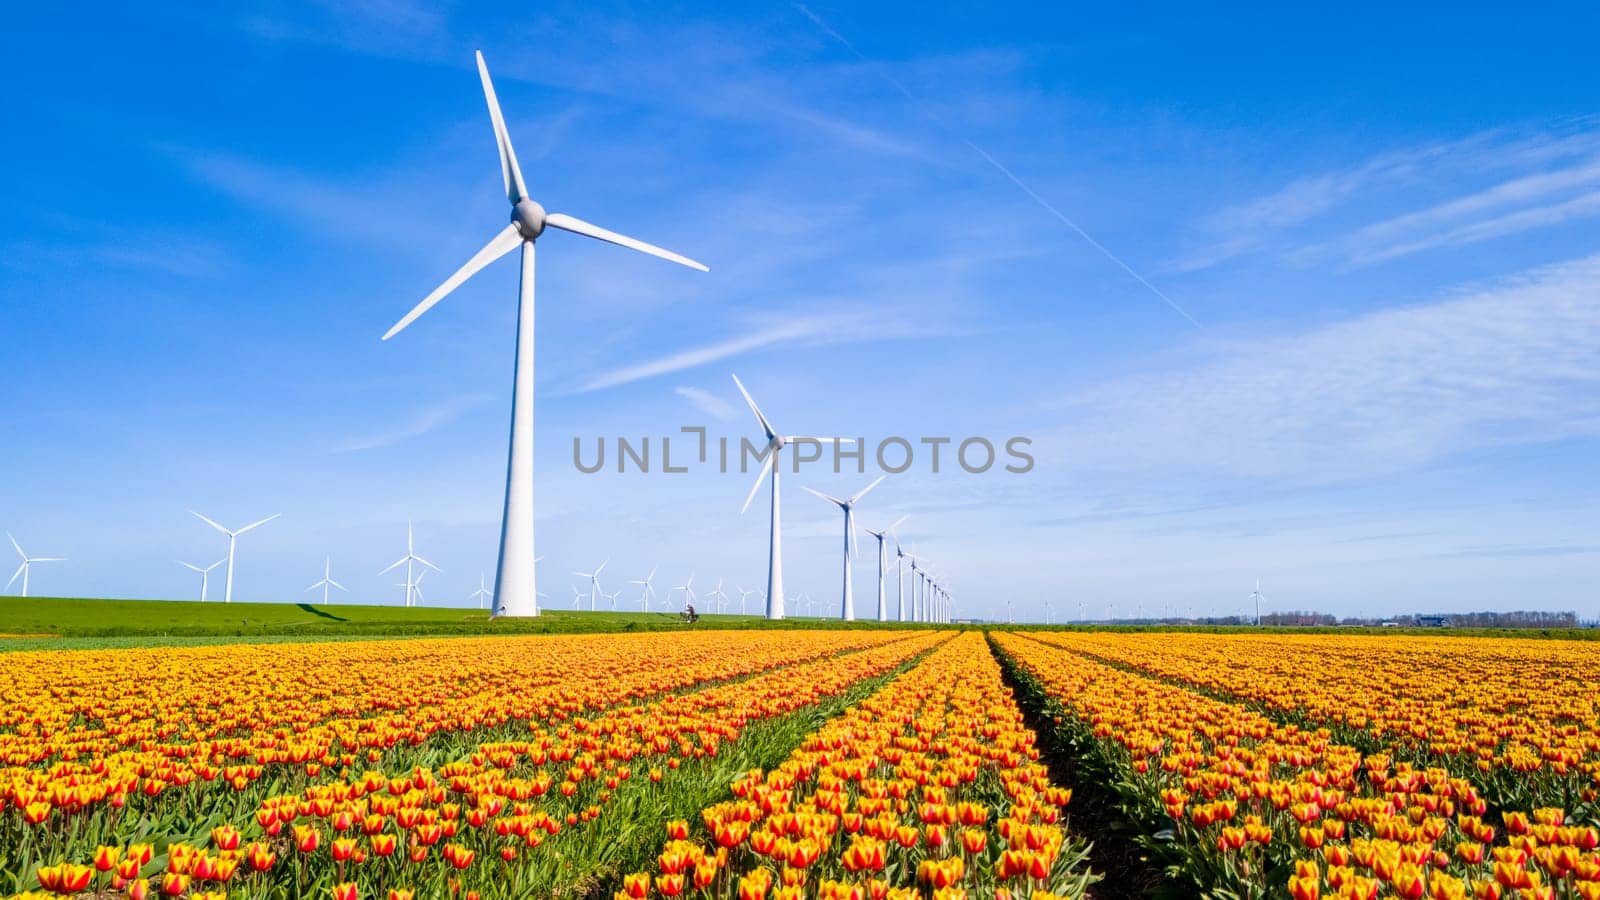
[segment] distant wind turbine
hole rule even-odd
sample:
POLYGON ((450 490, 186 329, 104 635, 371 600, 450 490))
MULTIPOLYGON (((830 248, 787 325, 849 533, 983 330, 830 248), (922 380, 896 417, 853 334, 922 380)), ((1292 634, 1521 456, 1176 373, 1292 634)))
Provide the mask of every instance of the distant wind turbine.
POLYGON ((191 510, 193 515, 228 537, 228 545, 225 594, 224 603, 231 603, 231 599, 234 580, 235 547, 237 537, 279 517, 282 514, 276 514, 257 521, 236 530, 231 531, 211 519, 191 510))
POLYGON ((676 586, 669 591, 669 604, 671 594, 678 591, 683 591, 686 604, 692 604, 696 598, 692 585, 694 575, 692 572, 684 585, 676 586))
POLYGON ((727 595, 723 592, 723 579, 719 579, 715 588, 707 596, 714 601, 716 611, 721 612, 728 599, 727 595))
POLYGON ((541 205, 529 197, 483 56, 476 54, 477 65, 497 141, 506 196, 512 207, 510 224, 384 334, 384 341, 400 332, 482 268, 517 248, 521 248, 521 270, 515 352, 513 398, 508 469, 494 607, 501 614, 515 616, 538 615, 534 568, 533 453, 535 278, 535 243, 548 226, 625 247, 702 271, 709 271, 703 264, 653 245, 605 229, 565 214, 548 214, 541 205))
MULTIPOLYGON (((919 559, 912 554, 905 552, 896 535, 896 567, 897 589, 897 620, 901 622, 907 621, 907 609, 905 601, 904 561, 910 559, 913 572, 913 579, 915 578, 915 563, 919 559)), ((912 613, 914 620, 915 614, 915 584, 913 580, 913 606, 912 613)))
POLYGON ((641 594, 641 610, 645 612, 649 612, 649 605, 654 593, 653 584, 653 578, 656 573, 658 567, 653 567, 646 579, 640 580, 630 580, 630 584, 640 585, 642 589, 641 594))
POLYGON ((176 561, 181 565, 197 573, 201 574, 202 578, 200 597, 200 602, 205 602, 207 598, 209 572, 226 562, 226 557, 204 568, 182 561, 176 561))
POLYGON ((741 509, 741 514, 746 511, 770 472, 771 478, 771 493, 769 547, 769 572, 766 605, 766 619, 785 619, 785 607, 782 577, 779 476, 781 469, 781 451, 787 445, 796 441, 852 443, 850 439, 834 438, 807 438, 781 435, 769 422, 737 376, 733 374, 733 379, 763 431, 767 442, 764 449, 763 465, 741 509))
POLYGON ((885 542, 886 536, 891 535, 898 526, 906 521, 908 515, 902 517, 886 528, 880 531, 874 531, 870 529, 863 529, 870 535, 876 538, 878 547, 878 576, 877 605, 877 621, 883 622, 888 620, 885 588, 886 553, 885 542))
POLYGON ((852 567, 855 556, 859 553, 853 509, 856 503, 888 476, 882 474, 865 488, 847 499, 840 499, 804 486, 806 491, 839 507, 844 513, 843 579, 841 607, 841 620, 846 621, 855 621, 852 582, 852 567))
POLYGON ((924 563, 925 559, 913 555, 911 565, 912 607, 912 621, 917 622, 925 621, 926 606, 924 593, 925 577, 925 570, 917 564, 924 563))
POLYGON ((1261 601, 1265 598, 1260 589, 1260 579, 1258 578, 1255 583, 1255 588, 1249 598, 1254 602, 1255 610, 1255 625, 1260 626, 1262 621, 1261 614, 1261 601))
POLYGON ((469 595, 469 599, 476 599, 480 609, 485 608, 486 601, 493 596, 492 592, 486 587, 486 576, 480 572, 480 584, 478 589, 469 595))
POLYGON ((325 557, 325 569, 323 578, 306 589, 307 592, 322 588, 323 596, 323 604, 327 605, 329 596, 328 592, 330 587, 349 593, 346 588, 331 578, 331 557, 325 557))
POLYGON ((5 586, 9 589, 19 576, 22 580, 20 596, 27 597, 29 589, 29 579, 32 564, 46 562, 65 561, 65 558, 45 557, 30 557, 26 554, 12 535, 7 531, 7 536, 21 559, 21 563, 5 586))
POLYGON ((404 564, 406 568, 406 580, 404 585, 396 585, 406 587, 404 605, 409 607, 414 605, 414 592, 420 595, 416 590, 420 582, 420 577, 413 578, 414 564, 420 564, 437 572, 443 572, 437 566, 415 554, 414 549, 414 533, 412 523, 408 520, 407 551, 404 556, 377 574, 382 575, 404 564))
POLYGON ((740 597, 740 614, 743 615, 747 614, 747 608, 746 603, 748 596, 755 594, 757 591, 745 589, 741 587, 736 587, 740 597))
POLYGON ((596 610, 596 602, 601 592, 598 581, 598 576, 608 563, 609 557, 592 572, 574 572, 575 575, 589 579, 590 583, 590 591, 589 595, 591 612, 596 610))

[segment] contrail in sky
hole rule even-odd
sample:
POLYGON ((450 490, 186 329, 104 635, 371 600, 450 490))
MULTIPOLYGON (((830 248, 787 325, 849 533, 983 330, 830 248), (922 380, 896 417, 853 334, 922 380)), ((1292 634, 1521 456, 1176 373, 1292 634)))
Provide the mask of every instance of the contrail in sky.
MULTIPOLYGON (((988 164, 1021 190, 1038 205, 1069 228, 1100 253, 1116 265, 1197 328, 1202 327, 1198 320, 1065 214, 1045 199, 1014 173, 981 147, 963 136, 962 141, 988 164)), ((929 108, 902 83, 880 67, 875 67, 882 78, 913 105, 922 115, 947 131, 956 132, 951 126, 929 108)), ((805 5, 799 2, 791 4, 815 25, 864 63, 871 65, 872 61, 859 50, 851 42, 805 5)))

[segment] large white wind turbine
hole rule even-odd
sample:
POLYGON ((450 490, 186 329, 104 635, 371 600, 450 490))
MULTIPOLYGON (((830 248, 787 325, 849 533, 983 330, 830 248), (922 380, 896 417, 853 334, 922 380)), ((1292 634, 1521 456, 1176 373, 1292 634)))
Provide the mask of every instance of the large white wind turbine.
POLYGON ((641 599, 641 607, 642 611, 649 612, 649 605, 654 593, 653 584, 653 578, 656 573, 658 567, 653 567, 646 579, 640 580, 631 580, 629 583, 642 586, 641 599))
POLYGON ((29 557, 20 546, 14 537, 7 532, 8 537, 21 560, 20 565, 6 585, 7 589, 20 577, 22 581, 20 597, 28 597, 29 579, 32 563, 65 561, 65 558, 45 557, 29 557))
POLYGON ((380 572, 381 576, 403 564, 406 566, 406 580, 404 585, 395 585, 405 587, 405 596, 404 605, 409 607, 414 605, 414 595, 421 596, 418 587, 420 583, 420 577, 413 578, 414 565, 418 563, 437 572, 443 572, 438 567, 414 553, 413 526, 408 520, 407 554, 380 572))
POLYGON ((202 578, 200 597, 200 602, 206 602, 207 595, 209 572, 226 562, 226 557, 213 563, 209 566, 203 568, 183 561, 178 561, 179 564, 197 573, 201 574, 202 578))
POLYGON ((535 241, 549 227, 609 242, 702 271, 709 271, 703 264, 653 245, 608 230, 562 213, 548 214, 541 205, 529 197, 482 53, 476 54, 476 61, 497 141, 505 191, 512 208, 510 223, 460 268, 384 334, 384 341, 394 336, 488 264, 521 247, 521 269, 508 468, 494 606, 496 615, 530 616, 538 614, 534 564, 533 463, 535 241))
POLYGON ((902 517, 886 528, 880 531, 874 531, 870 529, 863 529, 877 540, 878 550, 877 620, 881 622, 888 620, 885 588, 886 558, 885 539, 901 524, 910 516, 902 517))
POLYGON ((836 505, 843 511, 844 515, 843 580, 841 610, 842 621, 855 621, 852 582, 852 567, 855 556, 859 553, 854 517, 854 505, 887 476, 881 475, 858 493, 846 499, 840 499, 807 487, 802 488, 810 493, 836 505))
POLYGON ((797 441, 808 441, 850 443, 850 439, 834 438, 804 438, 779 434, 762 413, 740 380, 733 374, 733 379, 763 431, 767 441, 764 451, 763 465, 741 509, 741 514, 746 511, 770 472, 772 482, 771 495, 769 544, 769 574, 766 605, 766 619, 785 619, 785 606, 782 578, 779 477, 781 468, 781 452, 784 446, 797 441))
POLYGON ((331 557, 325 557, 325 569, 323 578, 306 589, 307 592, 313 591, 320 587, 323 593, 323 604, 327 606, 330 586, 349 593, 346 588, 331 578, 331 557))
POLYGON ((279 517, 282 514, 276 514, 257 521, 236 530, 231 531, 211 519, 191 510, 193 515, 228 537, 228 546, 225 597, 223 602, 231 604, 231 599, 234 577, 235 546, 237 537, 279 517))
POLYGON ((592 572, 574 572, 575 575, 589 579, 590 583, 590 610, 595 612, 597 599, 601 592, 598 581, 598 576, 608 563, 609 557, 592 572))

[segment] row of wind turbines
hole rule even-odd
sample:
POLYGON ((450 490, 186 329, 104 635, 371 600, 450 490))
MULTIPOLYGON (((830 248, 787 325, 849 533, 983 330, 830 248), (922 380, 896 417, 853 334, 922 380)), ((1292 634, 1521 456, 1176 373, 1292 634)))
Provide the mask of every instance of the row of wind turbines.
MULTIPOLYGON (((282 516, 275 514, 240 528, 231 530, 198 512, 191 511, 192 515, 214 528, 228 538, 227 555, 205 567, 181 560, 177 563, 201 576, 199 601, 207 602, 210 572, 227 563, 224 603, 232 603, 236 541, 238 537, 282 516)), ((422 582, 428 571, 442 573, 442 569, 416 553, 413 526, 408 522, 407 531, 406 554, 377 573, 380 577, 405 565, 405 580, 393 586, 404 589, 404 607, 414 607, 423 601, 422 582)), ((331 572, 331 557, 325 557, 325 564, 321 578, 305 589, 305 593, 321 590, 323 604, 328 604, 333 589, 349 594, 349 589, 333 578, 331 572)), ((481 608, 490 594, 480 575, 479 589, 468 597, 477 600, 481 608)))
MULTIPOLYGON (((520 250, 521 265, 513 373, 513 399, 500 547, 493 596, 493 609, 498 616, 537 616, 540 596, 536 583, 533 485, 535 246, 548 227, 612 243, 703 272, 711 271, 704 264, 660 247, 600 227, 563 213, 549 213, 529 195, 485 60, 479 51, 474 57, 497 145, 505 196, 511 207, 510 220, 489 242, 397 322, 381 338, 387 342, 474 275, 513 250, 520 250)), ((783 448, 795 439, 775 430, 735 375, 734 380, 767 437, 765 462, 743 507, 747 509, 769 474, 772 482, 766 618, 783 619, 787 614, 782 575, 779 476, 783 448)), ((904 621, 943 621, 949 618, 950 592, 929 574, 923 561, 904 553, 896 541, 897 578, 900 582, 897 618, 904 621), (900 567, 911 558, 913 596, 908 618, 900 567)), ((846 500, 815 492, 844 511, 844 572, 840 616, 848 621, 855 618, 851 572, 858 545, 853 512, 855 503, 876 485, 877 481, 846 500)), ((872 533, 879 541, 878 620, 888 621, 885 594, 885 537, 893 527, 872 533)), ((599 567, 593 573, 575 573, 590 578, 591 607, 597 598, 599 567)))

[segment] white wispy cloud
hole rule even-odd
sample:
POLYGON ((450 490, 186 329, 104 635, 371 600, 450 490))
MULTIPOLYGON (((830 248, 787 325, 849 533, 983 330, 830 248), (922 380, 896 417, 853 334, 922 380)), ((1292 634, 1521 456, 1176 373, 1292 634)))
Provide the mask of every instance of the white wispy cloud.
MULTIPOLYGON (((1593 120, 1580 119, 1558 124, 1549 131, 1520 137, 1497 130, 1385 153, 1354 167, 1299 178, 1260 198, 1220 210, 1198 224, 1199 239, 1171 266, 1180 271, 1198 271, 1250 254, 1274 254, 1296 265, 1330 261, 1347 265, 1364 265, 1431 248, 1463 243, 1466 235, 1450 235, 1475 217, 1579 190, 1600 180, 1600 131, 1593 120), (1351 215, 1370 217, 1372 208, 1393 207, 1395 198, 1455 192, 1456 197, 1418 209, 1390 213, 1373 222, 1350 224, 1351 215), (1483 177, 1497 175, 1503 179, 1484 188, 1483 177), (1389 252, 1394 246, 1409 247, 1402 253, 1389 252)), ((1520 228, 1540 227, 1538 217, 1528 217, 1520 228)))
MULTIPOLYGON (((398 169, 354 179, 312 174, 287 166, 261 163, 224 154, 186 148, 165 148, 202 182, 244 204, 272 212, 305 229, 341 239, 410 250, 434 249, 452 236, 440 223, 430 221, 424 210, 451 207, 443 198, 451 187, 446 180, 427 176, 422 166, 398 169), (376 198, 382 198, 385 214, 374 214, 376 198)), ((492 233, 490 221, 486 220, 485 233, 492 233)), ((453 198, 458 209, 461 203, 459 195, 453 198)))
POLYGON ((735 412, 735 408, 721 398, 710 392, 700 388, 689 386, 679 386, 674 389, 674 393, 686 399, 702 412, 716 419, 723 420, 731 419, 735 412))
POLYGON ((793 319, 711 344, 689 349, 660 358, 610 371, 593 378, 579 388, 579 392, 595 391, 694 368, 742 354, 780 344, 827 338, 837 339, 859 334, 858 317, 842 316, 818 316, 793 319))
POLYGON ((1529 208, 1482 220, 1403 242, 1372 249, 1355 258, 1356 262, 1378 262, 1441 247, 1463 246, 1539 228, 1548 227, 1579 219, 1600 216, 1600 191, 1594 191, 1561 202, 1529 208))
POLYGON ((1521 176, 1434 206, 1395 216, 1358 229, 1335 240, 1309 245, 1287 254, 1296 262, 1310 262, 1322 258, 1341 258, 1355 264, 1377 262, 1441 246, 1453 246, 1556 223, 1583 213, 1566 201, 1540 206, 1525 205, 1600 184, 1600 157, 1584 159, 1580 164, 1547 172, 1521 176), (1519 206, 1526 208, 1506 215, 1501 211, 1519 206))
POLYGON ((388 447, 423 436, 455 420, 468 410, 484 401, 486 397, 474 395, 430 406, 415 413, 395 428, 378 431, 340 441, 329 449, 334 453, 346 453, 388 447))
POLYGON ((1104 385, 1070 398, 1068 427, 1044 442, 1056 466, 1167 473, 1200 472, 1251 479, 1321 482, 1403 471, 1474 450, 1600 434, 1600 271, 1600 255, 1541 270, 1440 302, 1380 312, 1299 334, 1253 340, 1219 348, 1215 357, 1188 368, 1104 385))

